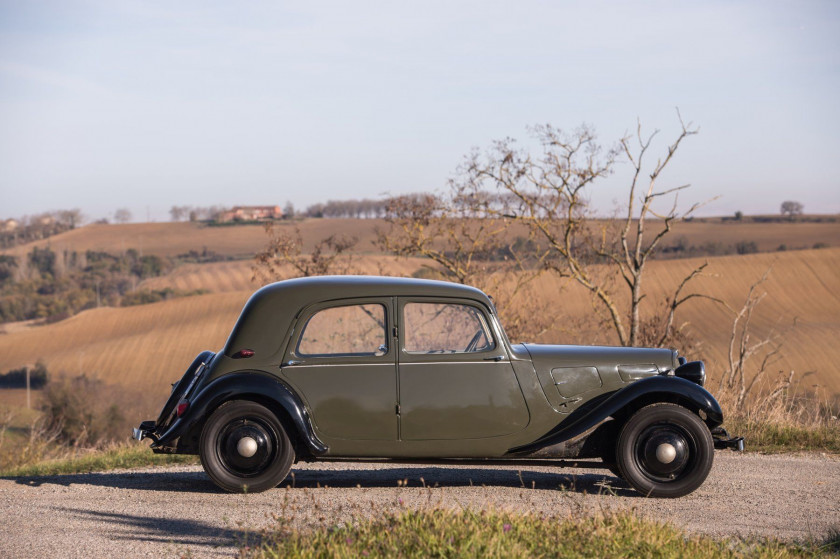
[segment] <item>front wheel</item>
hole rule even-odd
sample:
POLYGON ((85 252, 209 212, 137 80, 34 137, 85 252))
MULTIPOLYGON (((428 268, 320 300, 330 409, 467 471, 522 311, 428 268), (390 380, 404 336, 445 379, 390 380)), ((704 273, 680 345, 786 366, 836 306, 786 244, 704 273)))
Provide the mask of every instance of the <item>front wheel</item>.
POLYGON ((269 409, 255 402, 240 400, 234 400, 221 405, 210 417, 204 426, 201 434, 199 452, 204 470, 216 485, 228 492, 259 492, 275 487, 287 476, 294 459, 292 444, 281 423, 269 409))
POLYGON ((648 406, 635 413, 622 428, 616 450, 616 461, 623 478, 635 489, 646 496, 671 498, 683 496, 692 492, 704 482, 712 466, 714 454, 714 444, 710 431, 699 417, 684 407, 674 404, 662 403, 648 406))

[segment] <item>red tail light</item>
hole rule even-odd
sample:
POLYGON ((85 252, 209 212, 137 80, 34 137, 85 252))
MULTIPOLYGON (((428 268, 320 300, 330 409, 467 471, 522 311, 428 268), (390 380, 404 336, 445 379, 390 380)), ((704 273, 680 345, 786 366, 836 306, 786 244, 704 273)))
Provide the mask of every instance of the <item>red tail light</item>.
POLYGON ((181 400, 177 405, 176 410, 177 417, 181 417, 187 410, 189 406, 189 401, 185 400, 181 400))
POLYGON ((241 358, 248 358, 252 357, 255 353, 253 350, 249 349, 242 349, 234 354, 232 357, 236 359, 241 358))

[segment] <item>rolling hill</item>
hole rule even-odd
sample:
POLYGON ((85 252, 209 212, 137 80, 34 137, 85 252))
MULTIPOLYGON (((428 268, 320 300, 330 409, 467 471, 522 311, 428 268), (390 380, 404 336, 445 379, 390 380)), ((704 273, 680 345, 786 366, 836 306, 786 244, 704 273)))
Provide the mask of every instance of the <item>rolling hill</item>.
MULTIPOLYGON (((262 225, 244 225, 220 227, 188 222, 165 223, 91 224, 39 241, 18 246, 1 252, 22 257, 34 247, 50 246, 57 251, 80 251, 93 250, 118 253, 133 247, 143 253, 171 257, 193 250, 201 251, 205 247, 222 255, 233 257, 247 257, 261 250, 267 241, 262 225)), ((688 245, 700 246, 709 243, 726 246, 741 242, 754 243, 759 251, 775 251, 781 244, 790 249, 812 248, 816 243, 832 247, 840 247, 840 222, 801 222, 763 223, 705 218, 675 224, 668 242, 673 243, 683 237, 688 245)), ((304 241, 304 250, 308 252, 317 241, 335 233, 339 233, 358 238, 356 251, 363 253, 380 252, 374 243, 377 227, 387 230, 387 223, 378 219, 306 219, 299 221, 279 223, 279 227, 300 228, 304 241)))
MULTIPOLYGON (((7 370, 43 359, 51 371, 74 375, 82 373, 116 383, 162 390, 177 378, 200 350, 220 348, 251 292, 249 262, 229 262, 183 268, 168 280, 187 288, 211 288, 217 292, 135 307, 93 309, 52 325, 19 327, 0 335, 0 370, 7 370)), ((798 325, 784 337, 783 359, 773 365, 772 372, 795 370, 803 385, 819 385, 832 394, 840 394, 840 345, 840 249, 825 249, 711 258, 707 276, 698 279, 695 288, 739 308, 750 285, 772 266, 771 278, 765 285, 767 296, 756 312, 753 331, 760 336, 772 328, 784 328, 796 317, 798 325)), ((702 345, 698 355, 688 357, 706 359, 713 379, 725 362, 731 318, 723 308, 707 301, 697 300, 685 306, 681 319, 688 322, 688 330, 702 345)), ((555 314, 559 324, 590 314, 589 301, 573 286, 547 275, 535 283, 536 295, 545 301, 545 312, 555 314)), ((661 300, 677 281, 701 260, 652 261, 646 294, 653 300, 661 300)), ((536 341, 560 343, 601 343, 614 341, 594 327, 571 332, 560 329, 536 341)), ((393 271, 404 275, 419 266, 419 262, 401 261, 402 268, 393 271)))

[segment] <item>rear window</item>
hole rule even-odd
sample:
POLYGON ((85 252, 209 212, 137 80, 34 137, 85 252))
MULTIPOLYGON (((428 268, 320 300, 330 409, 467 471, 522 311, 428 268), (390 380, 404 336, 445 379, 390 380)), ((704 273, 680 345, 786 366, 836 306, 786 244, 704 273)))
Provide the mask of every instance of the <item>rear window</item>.
POLYGON ((328 308, 318 311, 307 322, 301 335, 296 352, 299 356, 310 357, 384 355, 387 351, 385 307, 379 304, 361 304, 328 308))

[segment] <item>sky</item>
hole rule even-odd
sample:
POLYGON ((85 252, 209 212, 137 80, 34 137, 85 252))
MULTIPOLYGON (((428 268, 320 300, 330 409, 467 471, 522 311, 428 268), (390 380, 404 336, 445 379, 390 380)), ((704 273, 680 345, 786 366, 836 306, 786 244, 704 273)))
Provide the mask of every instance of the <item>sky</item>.
MULTIPOLYGON (((117 208, 130 208, 136 221, 167 220, 172 205, 294 204, 298 209, 324 200, 443 190, 467 152, 508 136, 529 147, 529 126, 546 123, 569 130, 587 122, 607 147, 641 124, 646 133, 659 129, 650 155, 659 157, 680 130, 676 110, 701 131, 684 142, 659 184, 664 188, 691 183, 680 203, 711 201, 700 210, 703 215, 778 213, 782 200, 798 200, 808 213, 840 213, 840 2, 711 0, 704 2, 495 1, 349 2, 75 0, 0 0, 0 219, 77 206, 91 219, 111 217, 117 208)), ((606 215, 625 197, 630 168, 620 162, 613 176, 590 192, 593 205, 606 215)))

